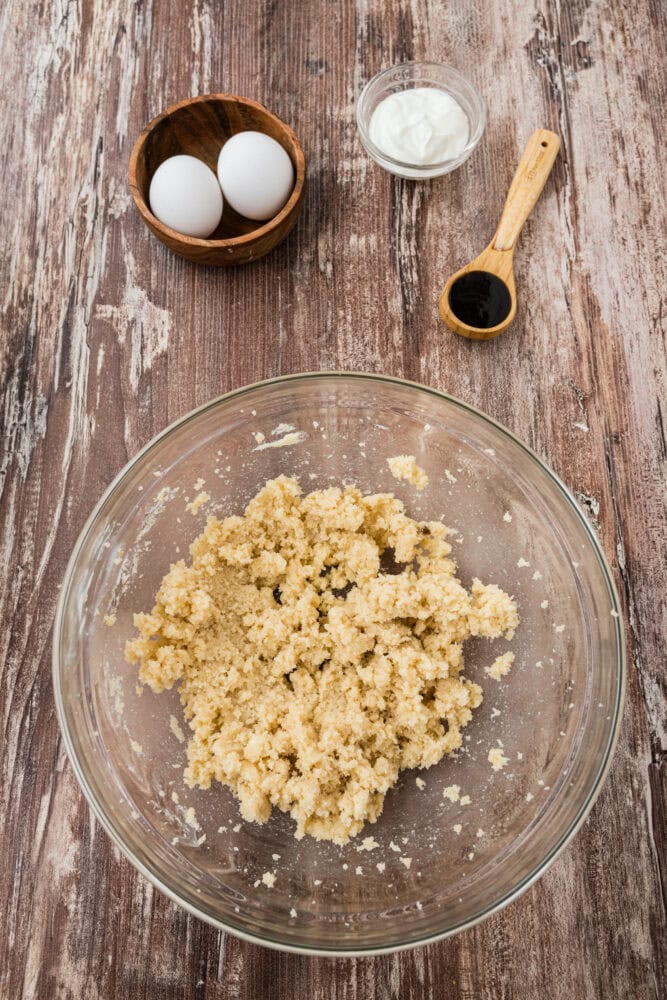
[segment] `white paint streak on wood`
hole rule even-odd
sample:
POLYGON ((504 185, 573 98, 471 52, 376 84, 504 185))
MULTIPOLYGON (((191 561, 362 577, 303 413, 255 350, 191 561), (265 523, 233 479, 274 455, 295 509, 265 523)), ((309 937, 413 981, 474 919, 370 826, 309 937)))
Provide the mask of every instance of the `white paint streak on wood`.
POLYGON ((150 371, 155 359, 167 350, 171 325, 170 314, 150 301, 147 294, 138 279, 136 262, 128 244, 123 236, 124 257, 126 274, 123 289, 123 298, 120 305, 100 304, 96 307, 96 318, 110 321, 121 344, 128 338, 131 346, 129 380, 132 390, 136 393, 143 375, 150 371))
POLYGON ((191 57, 192 69, 190 90, 192 96, 211 92, 211 78, 212 48, 214 31, 209 4, 206 0, 194 0, 190 24, 192 44, 192 52, 191 57))
MULTIPOLYGON (((116 133, 121 147, 128 135, 128 124, 133 97, 139 82, 139 73, 145 59, 150 53, 152 48, 151 28, 152 20, 152 0, 145 3, 134 4, 121 23, 117 25, 116 48, 117 71, 119 75, 118 95, 116 114, 116 133)), ((108 10, 113 19, 113 6, 108 10)))

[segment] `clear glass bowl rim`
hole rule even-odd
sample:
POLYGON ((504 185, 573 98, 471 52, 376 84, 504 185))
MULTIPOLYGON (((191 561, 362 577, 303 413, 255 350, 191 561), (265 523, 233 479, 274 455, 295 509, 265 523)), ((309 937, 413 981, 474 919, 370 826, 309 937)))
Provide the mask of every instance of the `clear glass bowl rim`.
POLYGON ((281 951, 314 956, 351 958, 392 953, 424 946, 452 936, 475 925, 509 905, 541 877, 576 834, 592 809, 608 773, 618 737, 625 693, 627 668, 623 621, 618 595, 608 563, 596 536, 569 489, 539 456, 510 430, 477 408, 447 393, 410 380, 373 373, 333 370, 279 376, 249 384, 220 395, 183 415, 150 440, 116 475, 95 506, 77 538, 64 575, 55 616, 52 643, 52 674, 57 715, 67 754, 78 782, 93 813, 113 842, 133 866, 157 889, 190 914, 221 930, 249 942, 281 951), (235 398, 240 399, 260 389, 303 381, 315 381, 325 379, 348 379, 397 385, 429 394, 446 401, 486 422, 521 448, 536 465, 547 474, 569 503, 585 530, 606 582, 614 615, 618 656, 615 666, 617 681, 615 702, 611 716, 605 754, 577 814, 560 839, 526 877, 492 905, 458 924, 420 939, 358 949, 345 947, 329 948, 288 944, 273 938, 256 935, 211 916, 185 900, 138 858, 126 844, 95 798, 72 742, 60 685, 61 662, 60 644, 68 595, 79 554, 107 501, 130 472, 168 435, 210 409, 235 398))
POLYGON ((427 61, 417 61, 413 60, 393 65, 379 72, 368 81, 361 92, 356 105, 356 123, 367 151, 379 162, 387 162, 400 169, 422 172, 430 177, 434 171, 442 170, 465 160, 479 143, 485 127, 487 114, 485 102, 476 86, 464 74, 449 64, 427 61), (363 106, 371 87, 400 68, 417 67, 425 71, 429 69, 446 70, 472 91, 479 106, 479 122, 463 150, 455 157, 428 164, 418 164, 399 160, 384 152, 371 140, 368 129, 362 115, 363 106))

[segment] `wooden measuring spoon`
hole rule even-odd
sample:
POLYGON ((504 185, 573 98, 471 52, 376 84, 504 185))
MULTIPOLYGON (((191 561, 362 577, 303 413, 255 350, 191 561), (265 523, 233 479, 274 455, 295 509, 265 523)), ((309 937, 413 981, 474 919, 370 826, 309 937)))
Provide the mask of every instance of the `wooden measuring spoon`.
POLYGON ((451 276, 444 288, 439 301, 439 312, 442 319, 454 332, 468 338, 482 340, 494 338, 513 321, 516 311, 516 294, 513 270, 513 252, 521 230, 536 203, 550 173, 560 147, 559 137, 551 131, 539 128, 530 137, 510 187, 497 231, 487 248, 470 263, 451 276))

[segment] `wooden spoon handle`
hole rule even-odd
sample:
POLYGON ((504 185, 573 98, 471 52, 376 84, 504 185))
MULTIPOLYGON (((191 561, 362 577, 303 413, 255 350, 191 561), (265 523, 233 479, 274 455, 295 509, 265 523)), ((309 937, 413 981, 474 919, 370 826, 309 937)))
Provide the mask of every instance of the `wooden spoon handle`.
POLYGON ((555 133, 544 129, 538 129, 533 133, 528 142, 511 184, 497 231, 492 243, 493 248, 499 250, 512 250, 523 226, 541 193, 552 168, 560 147, 560 139, 555 133))

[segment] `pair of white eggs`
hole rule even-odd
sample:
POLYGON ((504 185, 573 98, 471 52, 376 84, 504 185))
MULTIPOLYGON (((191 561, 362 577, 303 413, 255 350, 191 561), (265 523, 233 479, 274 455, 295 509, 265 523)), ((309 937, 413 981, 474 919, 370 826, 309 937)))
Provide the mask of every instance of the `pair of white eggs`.
POLYGON ((276 215, 288 200, 294 186, 294 170, 289 155, 278 142, 266 134, 254 131, 234 134, 222 147, 217 164, 217 176, 201 159, 185 154, 173 156, 162 163, 152 177, 149 190, 150 209, 159 221, 184 235, 206 239, 216 230, 222 216, 224 200, 240 215, 255 221, 265 221, 276 215))

